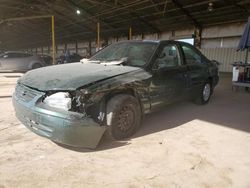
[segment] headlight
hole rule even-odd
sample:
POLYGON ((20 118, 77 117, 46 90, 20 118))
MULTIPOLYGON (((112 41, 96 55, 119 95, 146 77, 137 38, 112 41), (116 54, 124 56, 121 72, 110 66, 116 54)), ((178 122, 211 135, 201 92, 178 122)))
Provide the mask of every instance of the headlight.
POLYGON ((53 94, 45 98, 43 102, 49 106, 56 108, 63 109, 63 110, 67 110, 71 109, 71 99, 69 93, 65 92, 59 92, 54 94, 53 94))

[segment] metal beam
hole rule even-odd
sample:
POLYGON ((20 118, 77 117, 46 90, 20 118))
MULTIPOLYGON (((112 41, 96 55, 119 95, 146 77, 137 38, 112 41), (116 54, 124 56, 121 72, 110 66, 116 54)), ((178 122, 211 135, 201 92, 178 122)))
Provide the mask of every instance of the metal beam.
MULTIPOLYGON (((103 17, 108 14, 113 14, 114 16, 112 17, 116 17, 117 15, 118 14, 114 12, 125 12, 123 11, 127 8, 128 9, 136 5, 139 5, 143 3, 149 1, 147 0, 141 0, 139 1, 135 1, 126 5, 126 6, 116 8, 116 6, 115 8, 111 8, 107 10, 105 10, 102 12, 95 14, 95 15, 89 12, 90 11, 85 12, 87 11, 84 12, 89 15, 89 16, 82 19, 78 19, 80 20, 75 22, 76 23, 82 23, 82 22, 87 20, 91 20, 96 23, 99 20, 97 19, 103 17)), ((67 27, 72 25, 72 23, 70 24, 64 25, 64 27, 67 27)), ((116 27, 110 26, 110 28, 114 28, 116 27)), ((85 10, 87 9, 83 9, 81 10, 85 10)), ((103 20, 102 23, 104 23, 105 24, 103 20)), ((106 24, 110 24, 108 23, 106 22, 106 24)), ((73 0, 69 0, 71 1, 73 0)), ((75 4, 74 6, 76 6, 75 4)), ((116 5, 112 5, 114 6, 116 5)), ((80 6, 79 8, 81 8, 80 6)), ((106 20, 106 17, 105 18, 106 20)))
MULTIPOLYGON (((111 13, 114 11, 123 10, 123 9, 128 10, 129 14, 134 17, 136 17, 139 21, 143 23, 154 30, 155 31, 159 33, 160 31, 159 29, 154 26, 150 23, 148 22, 135 12, 128 8, 130 5, 124 5, 118 2, 117 1, 117 5, 110 4, 104 3, 101 4, 106 4, 108 6, 112 6, 113 8, 113 10, 109 11, 105 11, 94 16, 90 13, 83 7, 78 5, 72 0, 66 0, 75 6, 78 7, 86 12, 86 13, 95 18, 98 17, 99 17, 104 14, 111 13)), ((144 2, 147 2, 145 1, 140 1, 138 2, 136 1, 132 4, 131 5, 144 2)), ((102 20, 103 21, 99 20, 106 25, 108 24, 102 20)), ((113 25, 112 28, 114 28, 113 25)), ((91 1, 94 2, 93 0, 91 1)))
POLYGON ((201 19, 201 21, 206 22, 208 24, 216 24, 216 23, 225 21, 226 22, 230 21, 234 22, 235 20, 239 20, 241 19, 246 21, 249 15, 247 14, 243 14, 239 12, 240 13, 234 14, 224 14, 225 18, 220 16, 211 17, 207 19, 203 18, 205 19, 201 19), (237 18, 239 19, 234 19, 237 18))
POLYGON ((164 6, 163 15, 163 17, 166 11, 167 3, 169 1, 166 0, 164 6))
MULTIPOLYGON (((140 15, 134 11, 130 9, 126 8, 129 12, 132 17, 136 17, 138 20, 146 25, 150 28, 152 28, 155 32, 159 33, 161 32, 159 28, 158 28, 152 24, 148 22, 148 21, 141 17, 141 15, 140 15)), ((123 6, 124 6, 123 4, 119 3, 117 4, 123 6)))
POLYGON ((130 25, 129 30, 129 40, 132 40, 132 27, 130 25))
MULTIPOLYGON (((54 6, 52 6, 52 7, 47 4, 46 4, 44 5, 46 10, 47 10, 47 12, 51 10, 51 8, 54 14, 55 12, 56 17, 68 22, 73 24, 75 26, 79 28, 79 29, 83 29, 87 30, 86 29, 91 31, 95 31, 95 29, 93 28, 91 28, 85 25, 83 27, 82 24, 76 24, 74 19, 70 18, 69 16, 65 15, 63 11, 58 11, 57 8, 54 6)), ((42 8, 36 5, 33 6, 37 6, 36 7, 41 9, 42 8)), ((42 1, 42 2, 40 1, 42 0, 39 0, 40 3, 44 3, 43 2, 43 0, 42 1)), ((60 6, 56 6, 59 8, 61 8, 60 6)), ((63 27, 62 29, 64 30, 65 28, 63 27)))
MULTIPOLYGON (((204 1, 196 3, 190 4, 183 6, 184 9, 189 8, 200 6, 207 4, 210 2, 216 2, 221 0, 206 0, 208 1, 204 1)), ((147 9, 152 8, 156 5, 161 6, 165 6, 166 4, 165 0, 164 2, 160 2, 154 5, 151 4, 146 6, 142 6, 142 7, 135 10, 134 11, 138 12, 147 9)), ((104 19, 111 19, 111 18, 127 14, 129 12, 125 11, 120 11, 119 13, 104 17, 106 18, 104 19)), ((146 14, 140 17, 145 18, 147 17, 160 15, 163 13, 161 12, 152 12, 154 13, 146 14)), ((177 7, 175 8, 169 9, 164 11, 165 14, 171 13, 177 11, 181 9, 177 7)), ((129 18, 125 20, 130 20, 135 18, 129 18)), ((125 22, 124 19, 120 22, 125 22)), ((111 22, 114 23, 120 23, 118 22, 111 22)))
POLYGON ((159 8, 157 3, 153 0, 150 0, 150 1, 157 12, 161 12, 159 8))
POLYGON ((95 23, 99 21, 102 22, 102 23, 110 28, 114 28, 111 24, 98 19, 98 16, 93 16, 92 13, 89 12, 85 7, 78 3, 77 3, 73 0, 67 0, 67 2, 68 2, 75 7, 79 8, 80 9, 90 16, 90 20, 91 18, 95 23))
POLYGON ((55 64, 56 63, 55 58, 55 22, 54 24, 55 20, 54 22, 54 16, 51 17, 51 21, 52 35, 52 52, 53 64, 55 64))
POLYGON ((176 6, 176 7, 180 8, 181 11, 194 23, 195 27, 197 27, 201 28, 201 24, 197 22, 198 21, 194 18, 193 17, 189 12, 189 11, 184 8, 183 9, 183 4, 182 6, 178 0, 172 0, 172 1, 176 6))
POLYGON ((41 15, 37 16, 29 16, 23 17, 11 18, 3 19, 2 21, 6 22, 7 21, 14 21, 29 20, 36 19, 45 18, 49 18, 53 15, 41 15))
MULTIPOLYGON (((85 25, 83 26, 80 24, 76 24, 74 19, 72 19, 66 15, 62 12, 58 11, 54 8, 52 9, 56 14, 56 15, 60 16, 61 19, 71 23, 75 26, 82 29, 87 29, 91 31, 95 31, 95 29, 93 28, 91 28, 85 25)), ((47 8, 49 9, 50 8, 47 4, 47 8)))
POLYGON ((96 47, 99 51, 100 47, 100 24, 101 23, 97 22, 97 45, 96 47))
POLYGON ((112 5, 98 1, 94 0, 84 0, 90 2, 91 3, 96 5, 96 4, 109 7, 114 7, 112 5))
POLYGON ((245 12, 249 12, 249 10, 244 6, 240 4, 234 0, 223 0, 225 3, 230 4, 236 7, 245 12))

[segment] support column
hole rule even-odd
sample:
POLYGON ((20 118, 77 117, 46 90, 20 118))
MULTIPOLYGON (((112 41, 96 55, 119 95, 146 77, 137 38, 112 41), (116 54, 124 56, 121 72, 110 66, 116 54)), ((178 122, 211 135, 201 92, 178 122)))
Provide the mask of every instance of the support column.
POLYGON ((201 48, 201 40, 202 28, 200 27, 195 27, 194 36, 194 46, 198 48, 201 48))
POLYGON ((129 30, 129 40, 132 40, 132 27, 130 25, 129 30))
POLYGON ((97 44, 96 47, 98 51, 100 48, 100 24, 101 23, 97 22, 97 44))
MULTIPOLYGON (((92 49, 91 45, 91 41, 90 39, 88 44, 89 48, 89 54, 87 55, 91 56, 92 54, 91 47, 92 49)), ((88 58, 89 58, 89 57, 88 56, 88 58)))
POLYGON ((76 40, 75 46, 76 50, 76 54, 78 54, 78 42, 76 40))
POLYGON ((57 63, 55 61, 55 27, 54 20, 54 16, 51 17, 52 31, 52 52, 53 64, 57 63))

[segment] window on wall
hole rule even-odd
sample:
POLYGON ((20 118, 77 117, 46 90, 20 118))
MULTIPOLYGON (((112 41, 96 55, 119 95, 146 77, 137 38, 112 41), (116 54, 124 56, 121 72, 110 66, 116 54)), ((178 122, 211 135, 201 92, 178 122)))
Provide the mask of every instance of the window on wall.
POLYGON ((192 45, 194 45, 194 38, 188 38, 184 39, 179 39, 175 41, 180 41, 188 43, 192 45))

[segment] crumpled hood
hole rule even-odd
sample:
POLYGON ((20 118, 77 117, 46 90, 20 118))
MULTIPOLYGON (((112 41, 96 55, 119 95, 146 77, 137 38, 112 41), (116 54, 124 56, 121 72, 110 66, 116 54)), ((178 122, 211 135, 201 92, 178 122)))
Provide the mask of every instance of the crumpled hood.
POLYGON ((20 83, 30 87, 35 88, 42 91, 57 90, 74 90, 85 85, 112 77, 123 74, 140 69, 140 68, 125 66, 110 65, 106 65, 90 63, 74 63, 68 64, 58 65, 47 67, 36 69, 28 72, 19 80, 19 84, 20 83))

